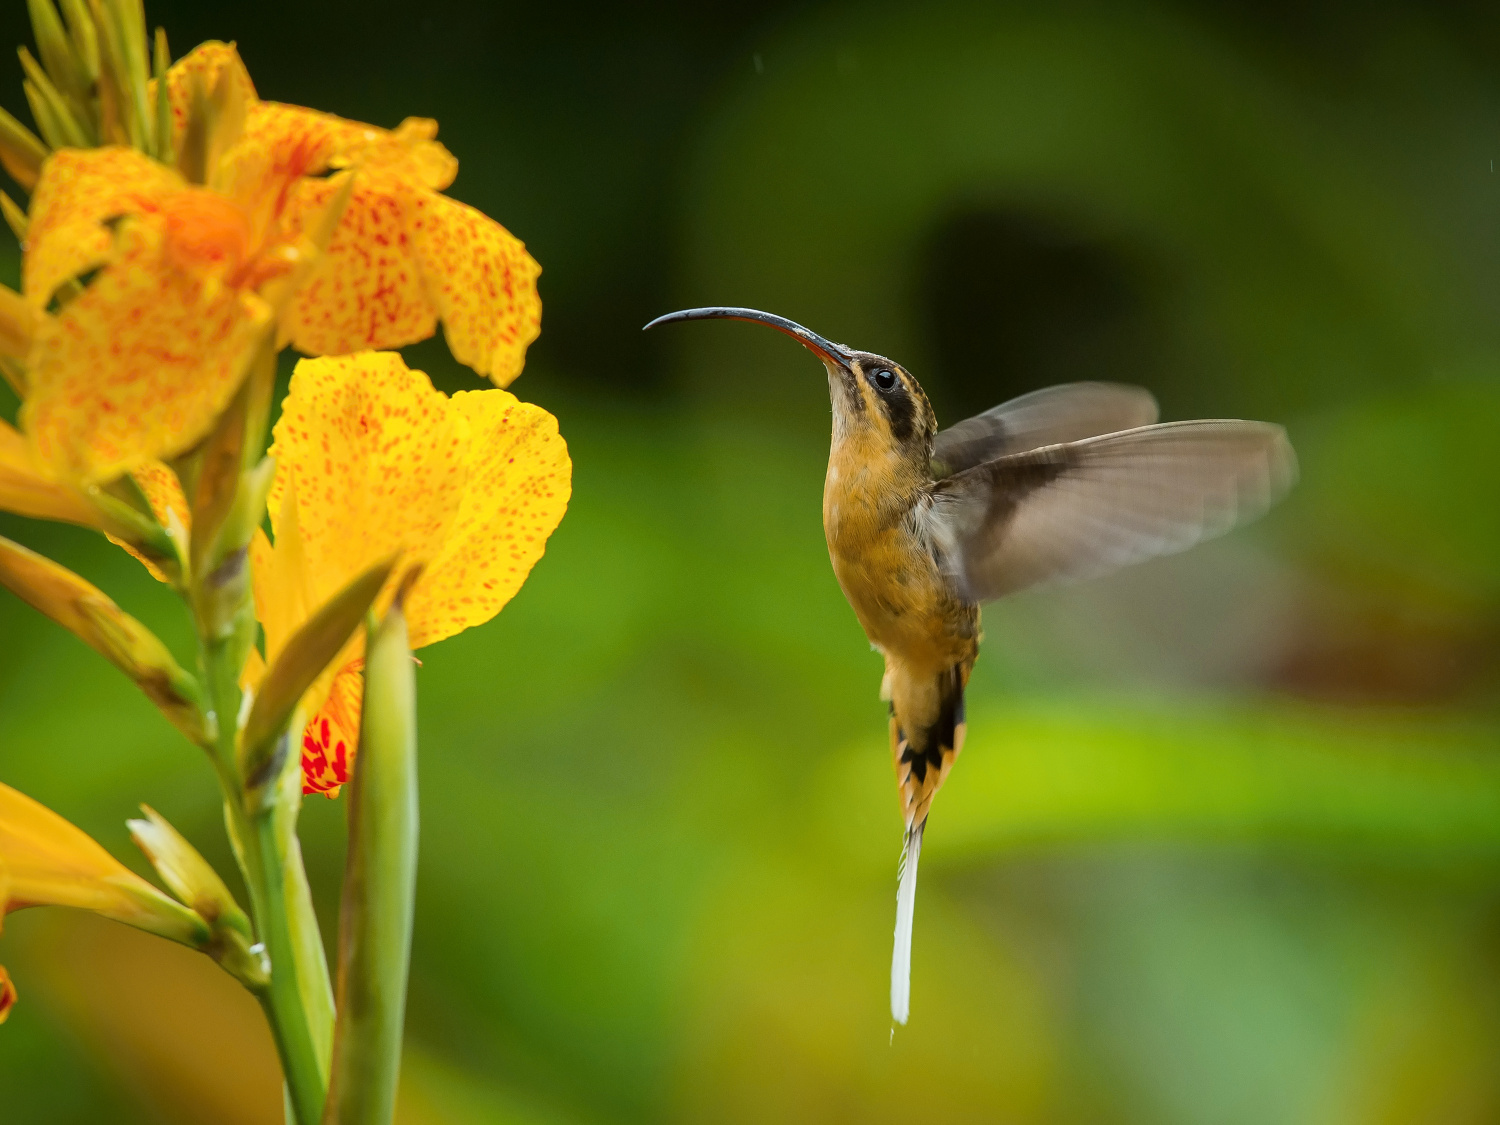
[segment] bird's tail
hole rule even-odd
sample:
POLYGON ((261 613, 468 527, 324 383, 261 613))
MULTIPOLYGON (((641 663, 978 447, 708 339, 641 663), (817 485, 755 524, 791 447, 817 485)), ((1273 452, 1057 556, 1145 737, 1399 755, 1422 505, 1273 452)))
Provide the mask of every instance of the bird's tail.
POLYGON ((893 1020, 904 1026, 909 1014, 911 958, 914 911, 918 866, 925 823, 925 819, 906 831, 899 870, 897 908, 891 976, 891 1007, 893 1020))
POLYGON ((888 679, 891 689, 891 744, 906 828, 899 874, 897 910, 891 981, 892 1016, 897 1023, 906 1024, 909 1012, 911 953, 917 873, 923 834, 931 803, 962 748, 965 730, 964 692, 971 664, 959 664, 937 675, 911 675, 903 667, 888 664, 888 679))

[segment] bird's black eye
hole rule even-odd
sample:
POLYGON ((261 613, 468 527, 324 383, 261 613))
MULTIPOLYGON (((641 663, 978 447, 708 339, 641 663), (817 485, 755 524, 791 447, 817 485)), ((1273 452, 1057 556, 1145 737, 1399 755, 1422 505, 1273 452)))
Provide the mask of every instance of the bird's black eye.
POLYGON ((896 387, 897 379, 892 371, 885 369, 880 369, 874 373, 873 380, 876 386, 883 391, 888 391, 896 387))

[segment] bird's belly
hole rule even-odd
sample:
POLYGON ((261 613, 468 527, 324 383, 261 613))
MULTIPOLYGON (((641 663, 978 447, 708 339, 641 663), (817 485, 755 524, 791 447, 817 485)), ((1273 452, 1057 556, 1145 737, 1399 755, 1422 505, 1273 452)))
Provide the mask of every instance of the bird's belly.
POLYGON ((830 535, 830 554, 836 576, 870 641, 887 654, 907 663, 947 667, 971 658, 976 644, 977 611, 958 602, 929 554, 918 549, 904 529, 893 529, 864 537, 858 544, 841 543, 830 535))

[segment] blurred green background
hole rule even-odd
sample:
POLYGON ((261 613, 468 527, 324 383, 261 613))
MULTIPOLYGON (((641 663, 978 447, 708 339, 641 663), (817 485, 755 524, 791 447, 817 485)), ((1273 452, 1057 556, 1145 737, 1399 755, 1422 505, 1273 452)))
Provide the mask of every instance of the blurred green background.
MULTIPOLYGON (((509 225, 543 264, 544 332, 515 391, 557 413, 576 462, 573 505, 528 584, 496 621, 422 652, 423 840, 403 1122, 985 1122, 1174 1125, 1500 1122, 1500 171, 1500 15, 1469 4, 835 3, 831 4, 152 3, 178 54, 204 38, 236 39, 261 94, 392 127, 405 115, 435 116, 462 169, 452 192, 509 225), (1287 423, 1302 460, 1303 484, 1271 518, 1216 543, 1076 589, 1030 593, 985 610, 987 643, 972 683, 969 743, 929 825, 917 919, 912 1024, 892 1035, 885 1000, 900 830, 873 656, 829 571, 818 514, 829 410, 818 365, 781 337, 730 323, 638 332, 657 313, 709 302, 762 306, 913 368, 946 422, 1047 382, 1099 377, 1148 385, 1169 417, 1252 416, 1287 423)), ((22 1122, 274 1121, 276 1080, 253 1005, 223 1028, 212 1018, 236 991, 206 960, 66 912, 26 911, 9 918, 0 948, 22 1000, 0 1035, 0 1119, 22 1122)), ((101 660, 8 595, 0 594, 0 778, 62 812, 139 869, 122 822, 145 799, 230 870, 210 772, 178 735, 101 660)), ((188 653, 185 616, 137 564, 88 532, 0 516, 0 530, 79 569, 188 653)), ((303 813, 310 872, 330 936, 342 861, 343 805, 312 798, 303 813)), ((434 340, 408 352, 446 390, 479 385, 434 340)), ((19 2, 0 20, 0 42, 30 42, 19 2)), ((18 65, 9 65, 0 101, 25 118, 18 65)))

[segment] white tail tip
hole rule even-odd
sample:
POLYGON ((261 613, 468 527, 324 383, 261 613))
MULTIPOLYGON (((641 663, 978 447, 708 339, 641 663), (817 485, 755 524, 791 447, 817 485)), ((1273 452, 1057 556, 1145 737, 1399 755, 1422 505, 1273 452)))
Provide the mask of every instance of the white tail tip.
POLYGON ((906 1024, 909 1014, 911 955, 914 909, 918 866, 925 822, 906 832, 900 867, 891 979, 891 1014, 896 1023, 906 1024))

